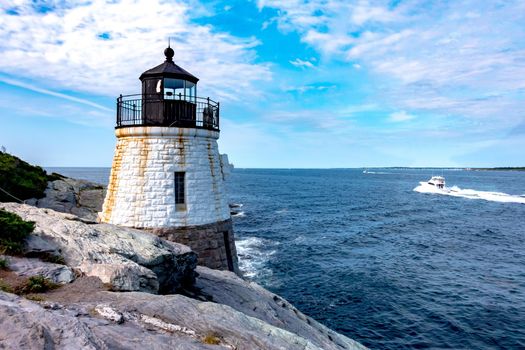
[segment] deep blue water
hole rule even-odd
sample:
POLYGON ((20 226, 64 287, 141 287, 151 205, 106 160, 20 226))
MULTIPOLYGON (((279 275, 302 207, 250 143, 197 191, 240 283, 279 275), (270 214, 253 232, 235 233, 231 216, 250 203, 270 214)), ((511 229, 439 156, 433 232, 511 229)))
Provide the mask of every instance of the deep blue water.
MULTIPOLYGON (((241 267, 248 277, 286 298, 304 312, 332 328, 375 349, 525 349, 525 205, 415 192, 414 188, 433 174, 431 170, 374 169, 375 174, 363 174, 362 170, 260 170, 236 169, 229 181, 231 201, 242 204, 242 214, 234 218, 241 267)), ((449 186, 455 185, 483 196, 480 191, 502 192, 513 195, 525 195, 525 172, 449 171, 443 173, 449 186)), ((106 183, 109 169, 59 169, 64 174, 106 183)))

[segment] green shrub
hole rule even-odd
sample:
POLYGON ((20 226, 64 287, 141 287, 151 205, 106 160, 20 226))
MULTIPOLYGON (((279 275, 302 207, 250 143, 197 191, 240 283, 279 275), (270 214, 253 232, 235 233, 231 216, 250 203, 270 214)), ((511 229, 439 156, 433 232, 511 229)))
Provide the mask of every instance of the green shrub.
POLYGON ((25 238, 33 231, 35 226, 34 222, 25 221, 19 216, 13 213, 8 212, 0 208, 0 251, 9 254, 20 254, 22 251, 25 238))
POLYGON ((0 258, 0 270, 4 270, 8 269, 9 265, 8 261, 6 259, 2 258, 0 258))
POLYGON ((220 337, 215 333, 208 333, 202 338, 202 342, 205 344, 215 345, 219 345, 221 342, 220 337))
POLYGON ((47 179, 48 181, 52 181, 66 179, 66 177, 60 174, 53 172, 51 174, 47 176, 47 179))
POLYGON ((17 294, 41 293, 44 293, 50 290, 55 289, 59 287, 59 285, 44 277, 40 275, 36 275, 31 277, 22 285, 17 288, 16 293, 17 294))
POLYGON ((4 281, 3 279, 0 279, 0 291, 3 291, 9 293, 13 293, 13 288, 5 282, 4 281))
POLYGON ((32 301, 40 302, 45 301, 45 300, 46 299, 39 295, 35 295, 31 294, 30 295, 26 295, 25 298, 32 301))
MULTIPOLYGON (((0 188, 8 192, 12 195, 21 200, 33 198, 42 198, 48 182, 48 176, 44 169, 37 166, 33 166, 14 156, 0 151, 0 188)), ((17 200, 0 190, 0 202, 12 202, 17 200)))

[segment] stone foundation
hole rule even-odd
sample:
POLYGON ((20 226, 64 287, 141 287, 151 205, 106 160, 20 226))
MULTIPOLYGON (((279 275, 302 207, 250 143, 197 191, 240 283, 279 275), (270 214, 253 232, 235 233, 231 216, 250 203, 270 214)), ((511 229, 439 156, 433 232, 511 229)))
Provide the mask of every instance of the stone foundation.
POLYGON ((234 233, 231 219, 227 220, 205 225, 182 227, 184 228, 163 228, 149 229, 149 231, 164 239, 189 246, 194 252, 198 254, 198 264, 214 269, 227 270, 232 271, 240 275, 238 267, 238 259, 236 250, 234 233))

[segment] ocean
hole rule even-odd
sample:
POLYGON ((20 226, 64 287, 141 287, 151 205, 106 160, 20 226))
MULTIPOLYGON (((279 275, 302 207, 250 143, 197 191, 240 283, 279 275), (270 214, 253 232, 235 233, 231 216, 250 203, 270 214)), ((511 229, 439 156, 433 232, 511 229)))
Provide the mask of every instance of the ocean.
MULTIPOLYGON (((247 278, 286 298, 306 314, 328 326, 374 349, 525 349, 525 173, 508 171, 481 171, 393 169, 345 169, 315 170, 235 169, 228 183, 231 202, 241 205, 233 219, 241 268, 247 278), (439 193, 419 182, 428 180, 432 175, 444 175, 452 193, 439 193)), ((70 176, 107 184, 109 168, 55 168, 49 169, 70 176)))

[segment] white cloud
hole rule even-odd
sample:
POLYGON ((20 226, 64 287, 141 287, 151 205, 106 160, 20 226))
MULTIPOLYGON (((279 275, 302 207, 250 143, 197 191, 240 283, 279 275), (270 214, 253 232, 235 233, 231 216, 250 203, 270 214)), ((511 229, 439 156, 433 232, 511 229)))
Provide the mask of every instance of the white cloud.
POLYGON ((37 80, 48 88, 67 89, 109 96, 141 92, 138 77, 142 72, 162 62, 164 58, 162 52, 166 45, 168 36, 172 38, 171 44, 175 51, 175 61, 201 79, 200 92, 221 99, 238 99, 251 91, 255 94, 257 90, 253 87, 256 81, 270 79, 271 74, 268 65, 253 63, 256 54, 254 48, 260 43, 254 38, 239 38, 226 33, 218 32, 211 26, 194 24, 191 17, 194 13, 194 4, 187 4, 180 1, 166 3, 160 0, 107 1, 57 3, 49 6, 54 9, 45 13, 39 13, 30 1, 19 1, 14 7, 19 15, 8 15, 4 9, 0 15, 0 56, 0 71, 15 77, 37 80))
POLYGON ((298 58, 292 61, 289 61, 293 66, 301 68, 314 68, 314 65, 309 61, 302 60, 298 58))
POLYGON ((315 84, 311 85, 306 85, 294 87, 291 87, 284 90, 287 91, 296 91, 302 93, 314 91, 315 92, 332 90, 337 88, 337 86, 333 84, 329 85, 318 84, 315 84))
POLYGON ((398 111, 400 112, 395 112, 390 114, 388 120, 392 122, 402 122, 414 119, 416 117, 413 115, 411 115, 407 113, 404 111, 398 111))
POLYGON ((352 11, 352 22, 358 25, 362 25, 368 22, 389 22, 397 20, 397 15, 394 11, 390 10, 384 6, 379 5, 379 6, 370 5, 369 1, 362 0, 353 6, 352 11))
POLYGON ((70 101, 90 106, 90 107, 94 107, 100 110, 112 112, 113 110, 109 108, 93 102, 86 99, 76 97, 53 91, 46 89, 40 88, 36 86, 11 79, 3 77, 0 77, 0 82, 2 82, 14 86, 19 87, 50 96, 56 97, 70 101))
POLYGON ((438 115, 449 115, 466 119, 483 120, 487 131, 496 128, 510 128, 522 122, 525 114, 525 79, 525 26, 525 2, 518 0, 499 2, 482 2, 470 0, 462 0, 445 3, 418 0, 404 1, 394 5, 388 0, 368 1, 305 0, 279 1, 275 0, 259 0, 259 7, 277 8, 279 28, 284 31, 296 30, 300 35, 301 40, 315 48, 322 55, 353 62, 366 62, 366 67, 374 78, 376 99, 388 108, 438 115))

